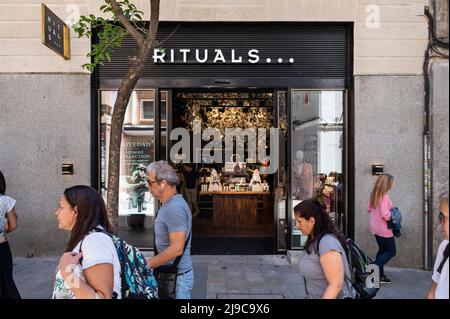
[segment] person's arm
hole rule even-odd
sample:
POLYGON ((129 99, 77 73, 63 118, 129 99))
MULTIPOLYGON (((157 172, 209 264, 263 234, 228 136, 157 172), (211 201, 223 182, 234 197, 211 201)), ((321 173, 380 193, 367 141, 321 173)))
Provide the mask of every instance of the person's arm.
POLYGON ((83 280, 73 272, 70 270, 74 268, 70 266, 78 264, 82 254, 80 253, 67 252, 60 259, 59 269, 64 280, 66 282, 77 299, 111 299, 113 294, 114 274, 113 265, 108 263, 98 264, 83 270, 86 281, 83 280))
POLYGON ((387 221, 391 220, 391 215, 390 210, 392 205, 387 195, 385 195, 380 204, 380 210, 382 217, 385 221, 387 221))
POLYGON ((195 189, 198 190, 200 175, 197 173, 196 172, 195 179, 195 189))
POLYGON ((427 294, 427 299, 435 299, 435 294, 437 286, 437 284, 433 281, 431 286, 427 294))
POLYGON ((148 266, 151 268, 155 268, 166 264, 177 257, 183 255, 184 251, 185 238, 185 234, 184 230, 179 232, 173 232, 169 233, 169 237, 170 245, 164 250, 157 255, 147 260, 148 266))
POLYGON ((7 214, 6 216, 6 220, 5 229, 6 233, 10 233, 17 229, 17 215, 15 211, 15 210, 14 206, 7 214))
POLYGON ((182 185, 186 185, 186 180, 184 175, 182 171, 179 176, 180 176, 180 180, 182 184, 182 185))
POLYGON ((324 299, 336 299, 341 291, 343 287, 344 283, 344 265, 341 253, 334 250, 332 250, 320 256, 320 262, 326 278, 328 285, 322 297, 324 299))

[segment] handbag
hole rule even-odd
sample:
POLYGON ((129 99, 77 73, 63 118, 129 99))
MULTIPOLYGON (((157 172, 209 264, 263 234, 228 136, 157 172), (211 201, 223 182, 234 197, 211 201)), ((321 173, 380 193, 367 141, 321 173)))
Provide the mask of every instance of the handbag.
MULTIPOLYGON (((172 265, 164 265, 157 267, 153 269, 153 273, 157 282, 158 286, 158 295, 159 299, 175 299, 176 295, 176 290, 178 271, 178 266, 183 256, 191 236, 192 228, 185 243, 184 247, 183 254, 177 257, 172 265)), ((158 251, 156 247, 156 242, 154 241, 155 256, 158 255, 158 251)))

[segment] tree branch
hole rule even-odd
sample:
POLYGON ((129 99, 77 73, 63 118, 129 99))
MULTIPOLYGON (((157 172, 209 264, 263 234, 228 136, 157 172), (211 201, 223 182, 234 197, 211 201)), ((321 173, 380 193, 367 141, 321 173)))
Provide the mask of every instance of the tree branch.
POLYGON ((151 16, 149 28, 149 33, 147 38, 146 41, 147 46, 152 46, 155 44, 157 31, 158 29, 159 22, 160 6, 160 0, 151 0, 151 16))
POLYGON ((130 22, 124 15, 122 10, 117 3, 116 0, 106 0, 110 3, 114 13, 126 29, 131 36, 135 39, 139 46, 140 47, 143 45, 144 41, 144 37, 134 28, 130 22))

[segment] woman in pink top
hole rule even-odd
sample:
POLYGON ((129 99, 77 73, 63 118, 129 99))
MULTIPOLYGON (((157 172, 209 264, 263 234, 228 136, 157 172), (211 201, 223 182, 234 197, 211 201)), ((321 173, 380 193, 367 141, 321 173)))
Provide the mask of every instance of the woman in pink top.
POLYGON ((384 267, 396 254, 396 248, 395 241, 392 229, 388 228, 387 223, 391 218, 390 210, 394 207, 387 194, 389 190, 393 187, 394 181, 394 177, 388 174, 384 174, 379 176, 373 188, 368 206, 368 212, 370 215, 370 232, 375 235, 379 250, 376 256, 375 264, 378 265, 380 272, 380 283, 390 283, 391 281, 384 273, 384 267))

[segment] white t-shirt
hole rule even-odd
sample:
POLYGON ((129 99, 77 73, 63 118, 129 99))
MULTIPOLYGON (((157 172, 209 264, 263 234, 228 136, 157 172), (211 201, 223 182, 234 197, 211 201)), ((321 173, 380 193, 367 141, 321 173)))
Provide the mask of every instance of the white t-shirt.
MULTIPOLYGON (((82 272, 81 271, 96 265, 107 263, 113 265, 114 275, 114 284, 113 291, 117 293, 119 300, 121 297, 121 279, 120 275, 121 269, 119 260, 115 246, 111 238, 106 234, 99 232, 95 232, 85 237, 82 246, 82 266, 76 265, 73 270, 79 278, 86 280, 82 272)), ((52 299, 76 299, 66 282, 65 282, 58 268, 55 281, 52 299)), ((80 243, 78 243, 76 247, 71 251, 78 253, 80 248, 80 243)))
POLYGON ((440 245, 438 251, 434 267, 434 272, 432 276, 432 279, 437 285, 435 296, 436 299, 449 299, 449 258, 445 263, 440 274, 437 271, 443 259, 443 254, 446 247, 449 242, 448 240, 443 240, 440 245))
POLYGON ((4 230, 4 226, 6 223, 6 216, 14 207, 16 203, 16 201, 12 198, 8 196, 4 195, 0 195, 0 237, 3 237, 6 241, 6 233, 4 230))

